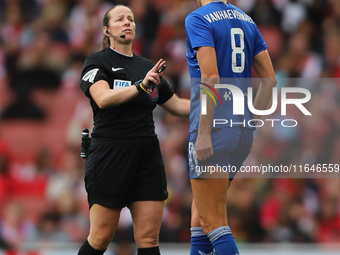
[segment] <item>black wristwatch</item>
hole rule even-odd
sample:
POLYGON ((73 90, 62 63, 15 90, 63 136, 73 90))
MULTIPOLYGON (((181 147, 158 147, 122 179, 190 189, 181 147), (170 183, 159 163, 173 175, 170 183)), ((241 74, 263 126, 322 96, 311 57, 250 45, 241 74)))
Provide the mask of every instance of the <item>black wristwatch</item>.
POLYGON ((143 80, 142 79, 137 81, 132 85, 135 85, 139 93, 143 93, 144 92, 142 88, 141 89, 140 84, 143 80))

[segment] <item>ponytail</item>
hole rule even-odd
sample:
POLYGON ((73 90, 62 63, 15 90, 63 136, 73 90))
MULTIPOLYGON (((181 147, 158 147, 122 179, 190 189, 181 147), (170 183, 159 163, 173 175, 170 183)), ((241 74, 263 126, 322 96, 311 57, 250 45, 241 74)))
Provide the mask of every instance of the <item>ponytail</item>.
MULTIPOLYGON (((110 39, 104 32, 104 34, 101 45, 100 51, 101 51, 110 47, 110 39)), ((103 18, 103 28, 104 26, 108 27, 109 26, 109 22, 110 18, 109 13, 111 10, 115 8, 116 7, 113 7, 109 9, 105 14, 103 18)))
POLYGON ((100 51, 104 50, 105 49, 110 47, 110 40, 108 36, 106 35, 104 35, 103 38, 101 45, 100 51))

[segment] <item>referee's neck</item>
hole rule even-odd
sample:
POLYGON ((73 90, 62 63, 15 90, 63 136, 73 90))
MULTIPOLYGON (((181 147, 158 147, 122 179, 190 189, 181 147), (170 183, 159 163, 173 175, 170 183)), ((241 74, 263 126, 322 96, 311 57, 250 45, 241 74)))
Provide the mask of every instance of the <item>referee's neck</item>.
POLYGON ((111 44, 111 46, 113 49, 122 54, 129 56, 132 54, 132 44, 124 45, 117 45, 117 42, 116 44, 112 46, 111 44))

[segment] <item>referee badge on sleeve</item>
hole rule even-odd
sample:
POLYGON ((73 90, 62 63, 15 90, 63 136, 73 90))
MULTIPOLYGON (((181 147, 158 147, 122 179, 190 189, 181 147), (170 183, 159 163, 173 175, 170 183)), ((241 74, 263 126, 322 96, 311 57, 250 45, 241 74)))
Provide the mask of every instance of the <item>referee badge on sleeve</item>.
POLYGON ((94 79, 96 75, 99 70, 99 68, 95 68, 97 69, 93 69, 89 71, 84 75, 82 79, 83 81, 87 81, 91 83, 94 83, 94 79))
POLYGON ((159 96, 159 94, 157 86, 154 86, 154 88, 152 92, 148 94, 151 100, 153 101, 157 101, 157 100, 159 96))

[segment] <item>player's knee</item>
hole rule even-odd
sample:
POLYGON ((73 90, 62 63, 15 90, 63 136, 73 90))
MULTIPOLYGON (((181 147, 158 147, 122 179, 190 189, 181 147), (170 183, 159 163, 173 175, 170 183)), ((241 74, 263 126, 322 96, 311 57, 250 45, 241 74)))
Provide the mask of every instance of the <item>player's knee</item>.
POLYGON ((158 246, 159 242, 159 230, 157 229, 145 229, 141 231, 135 231, 135 233, 134 237, 138 247, 140 248, 153 247, 158 246))
POLYGON ((91 232, 88 238, 90 245, 94 248, 99 250, 103 250, 107 248, 111 241, 112 241, 113 235, 110 230, 104 231, 106 230, 101 230, 103 231, 91 232))
POLYGON ((194 209, 192 210, 191 221, 191 227, 201 227, 200 222, 200 218, 196 209, 194 209))
POLYGON ((210 231, 209 225, 202 219, 200 219, 200 223, 202 230, 205 234, 208 234, 210 231))
POLYGON ((213 214, 210 215, 200 216, 200 224, 202 228, 203 232, 207 234, 214 229, 218 228, 219 227, 227 225, 227 221, 226 214, 220 214, 222 215, 217 214, 213 215, 213 214))

